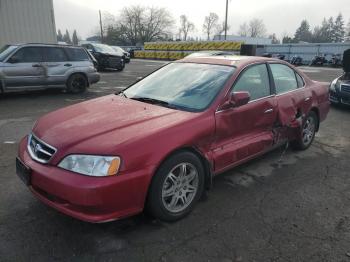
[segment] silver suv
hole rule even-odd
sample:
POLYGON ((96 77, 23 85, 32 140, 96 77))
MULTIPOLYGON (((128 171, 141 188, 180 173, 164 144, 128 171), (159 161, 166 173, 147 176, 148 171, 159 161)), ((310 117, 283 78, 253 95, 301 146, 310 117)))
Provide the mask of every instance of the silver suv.
POLYGON ((100 76, 94 65, 94 60, 91 54, 85 49, 81 47, 77 47, 61 45, 33 44, 22 44, 20 45, 6 45, 0 49, 0 93, 18 90, 45 89, 48 88, 63 88, 72 93, 78 93, 83 92, 92 84, 96 83, 100 80, 100 76))

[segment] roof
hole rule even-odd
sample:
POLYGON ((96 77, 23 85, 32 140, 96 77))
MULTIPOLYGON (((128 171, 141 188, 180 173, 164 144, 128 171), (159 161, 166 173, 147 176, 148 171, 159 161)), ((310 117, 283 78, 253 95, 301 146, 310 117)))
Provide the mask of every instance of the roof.
POLYGON ((214 56, 196 57, 191 57, 185 58, 181 60, 177 60, 180 62, 197 63, 213 64, 220 65, 239 66, 257 62, 277 61, 281 62, 281 60, 270 58, 263 57, 249 56, 243 56, 227 55, 223 56, 222 55, 218 56, 214 56))
POLYGON ((19 43, 15 44, 11 44, 11 45, 16 46, 43 46, 60 47, 68 47, 77 48, 81 48, 81 46, 76 46, 65 44, 55 44, 39 43, 19 43))

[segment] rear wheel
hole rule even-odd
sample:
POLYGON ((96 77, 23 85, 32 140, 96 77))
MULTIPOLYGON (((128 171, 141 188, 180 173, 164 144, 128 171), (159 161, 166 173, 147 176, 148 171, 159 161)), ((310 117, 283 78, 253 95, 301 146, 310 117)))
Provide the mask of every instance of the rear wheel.
POLYGON ((180 152, 171 157, 163 163, 155 175, 151 184, 147 202, 147 206, 151 214, 157 218, 169 222, 178 220, 184 217, 192 211, 196 203, 202 195, 204 188, 204 170, 201 162, 195 154, 188 152, 180 152))
POLYGON ((74 74, 68 79, 67 84, 67 90, 70 94, 71 93, 75 94, 84 92, 87 88, 88 86, 88 82, 86 77, 82 74, 74 74))
POLYGON ((300 138, 292 143, 293 147, 299 150, 304 150, 310 147, 314 139, 316 132, 318 124, 318 118, 317 114, 313 111, 311 111, 306 118, 303 124, 302 132, 300 138))

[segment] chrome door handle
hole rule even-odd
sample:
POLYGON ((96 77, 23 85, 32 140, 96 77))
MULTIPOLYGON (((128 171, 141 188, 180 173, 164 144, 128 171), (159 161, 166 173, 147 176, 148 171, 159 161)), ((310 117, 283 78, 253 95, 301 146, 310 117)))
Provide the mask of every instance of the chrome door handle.
POLYGON ((264 113, 266 114, 274 112, 273 111, 273 109, 267 109, 264 113))
POLYGON ((304 102, 305 101, 306 102, 310 100, 312 98, 309 97, 305 98, 304 102))

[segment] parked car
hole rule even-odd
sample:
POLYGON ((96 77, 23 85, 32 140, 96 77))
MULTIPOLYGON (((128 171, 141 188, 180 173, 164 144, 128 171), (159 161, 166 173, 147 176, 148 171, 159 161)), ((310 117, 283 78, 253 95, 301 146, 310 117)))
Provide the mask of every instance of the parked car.
POLYGON ((205 51, 201 51, 192 53, 186 56, 186 58, 200 57, 213 56, 232 56, 233 54, 232 52, 216 50, 207 50, 205 51))
POLYGON ((328 63, 328 62, 325 55, 323 54, 319 55, 317 55, 311 60, 310 65, 311 66, 323 66, 323 65, 328 63))
POLYGON ((17 161, 17 173, 41 201, 72 217, 91 222, 105 222, 137 214, 146 208, 157 218, 167 221, 173 221, 183 218, 192 210, 205 189, 210 188, 212 177, 245 162, 289 141, 297 148, 303 150, 310 146, 319 127, 329 111, 328 85, 311 80, 303 73, 284 61, 266 58, 229 56, 189 58, 168 64, 119 93, 73 105, 48 114, 39 119, 30 134, 20 142, 17 161))
POLYGON ((333 81, 330 86, 330 101, 335 104, 341 104, 350 105, 350 49, 346 51, 345 50, 343 57, 343 65, 344 73, 333 81))
POLYGON ((93 62, 84 48, 64 45, 32 44, 20 44, 18 45, 6 45, 0 49, 0 91, 5 92, 21 90, 41 89, 52 88, 63 88, 72 93, 79 93, 84 91, 92 84, 96 83, 100 80, 100 76, 94 67, 93 62))
POLYGON ((131 58, 134 58, 134 51, 142 50, 142 48, 140 47, 130 47, 125 51, 129 52, 131 58))
POLYGON ((290 63, 293 65, 299 66, 303 65, 303 60, 301 56, 296 55, 295 54, 292 58, 290 63))
POLYGON ((122 48, 118 46, 111 46, 114 50, 121 53, 125 62, 125 63, 129 63, 130 61, 130 53, 126 51, 122 48))
POLYGON ((98 63, 98 70, 100 71, 108 69, 118 69, 116 70, 121 71, 123 70, 125 66, 125 62, 123 58, 123 54, 114 50, 112 47, 104 44, 92 43, 81 44, 84 47, 94 56, 98 63))

